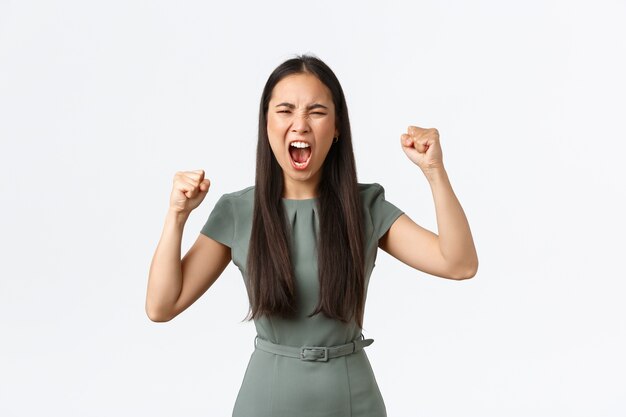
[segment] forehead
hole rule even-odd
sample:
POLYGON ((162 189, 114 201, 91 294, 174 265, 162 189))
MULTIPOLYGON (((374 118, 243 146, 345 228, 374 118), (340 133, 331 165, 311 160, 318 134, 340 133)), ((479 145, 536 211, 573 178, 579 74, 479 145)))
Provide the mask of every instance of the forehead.
POLYGON ((332 95, 328 87, 321 82, 317 77, 311 74, 303 73, 305 74, 293 74, 286 77, 279 81, 274 87, 270 102, 279 101, 285 101, 296 104, 300 103, 321 102, 325 102, 329 105, 332 105, 332 95))

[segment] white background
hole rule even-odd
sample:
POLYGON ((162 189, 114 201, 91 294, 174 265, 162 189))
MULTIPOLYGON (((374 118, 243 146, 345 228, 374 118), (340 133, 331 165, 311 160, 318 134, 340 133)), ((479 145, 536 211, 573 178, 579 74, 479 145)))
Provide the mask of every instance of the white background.
POLYGON ((243 279, 233 263, 204 296, 170 323, 151 323, 144 311, 148 269, 164 223, 174 172, 203 168, 213 184, 209 195, 186 223, 183 253, 192 245, 219 195, 253 185, 259 98, 266 79, 277 65, 299 53, 315 53, 333 69, 344 88, 349 108, 360 182, 380 182, 387 198, 425 228, 438 231, 431 191, 421 172, 400 149, 400 136, 409 125, 438 128, 449 178, 469 220, 481 264, 474 279, 454 282, 415 271, 381 251, 370 283, 364 334, 376 340, 367 350, 390 416, 510 416, 622 416, 626 415, 625 232, 625 192, 626 2, 532 1, 528 2, 456 1, 387 2, 327 1, 306 2, 38 1, 0 0, 0 416, 229 416, 253 348, 254 324, 242 321, 248 308, 243 279))

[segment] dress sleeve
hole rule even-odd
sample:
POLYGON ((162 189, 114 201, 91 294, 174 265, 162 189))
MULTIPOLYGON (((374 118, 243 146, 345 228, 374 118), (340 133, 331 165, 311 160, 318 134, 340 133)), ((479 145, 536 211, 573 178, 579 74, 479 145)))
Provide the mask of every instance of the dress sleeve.
POLYGON ((201 233, 227 246, 232 247, 234 235, 234 230, 235 224, 234 213, 230 198, 226 195, 222 195, 215 205, 207 220, 202 228, 200 232, 201 233))
POLYGON ((398 217, 404 213, 403 211, 385 199, 385 192, 383 187, 377 183, 373 183, 371 189, 370 205, 369 210, 374 228, 374 232, 377 239, 380 239, 388 230, 398 217))

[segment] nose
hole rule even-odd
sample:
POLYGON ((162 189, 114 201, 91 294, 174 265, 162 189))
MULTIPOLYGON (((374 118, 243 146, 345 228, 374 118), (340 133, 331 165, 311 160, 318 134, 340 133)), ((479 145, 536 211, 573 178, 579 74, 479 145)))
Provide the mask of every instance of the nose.
POLYGON ((308 115, 296 115, 293 122, 292 126, 291 131, 297 133, 305 133, 309 132, 310 127, 308 123, 308 115))

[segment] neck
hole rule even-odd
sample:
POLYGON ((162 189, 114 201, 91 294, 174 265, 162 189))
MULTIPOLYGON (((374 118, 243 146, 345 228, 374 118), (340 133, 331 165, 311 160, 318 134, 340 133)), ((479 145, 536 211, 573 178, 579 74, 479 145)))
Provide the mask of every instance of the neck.
POLYGON ((292 199, 308 199, 317 197, 317 190, 320 179, 321 170, 312 177, 305 180, 295 180, 284 174, 283 187, 283 198, 292 199))

